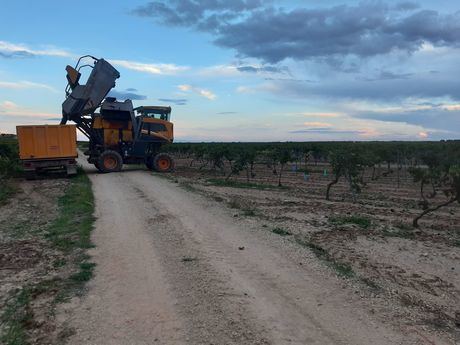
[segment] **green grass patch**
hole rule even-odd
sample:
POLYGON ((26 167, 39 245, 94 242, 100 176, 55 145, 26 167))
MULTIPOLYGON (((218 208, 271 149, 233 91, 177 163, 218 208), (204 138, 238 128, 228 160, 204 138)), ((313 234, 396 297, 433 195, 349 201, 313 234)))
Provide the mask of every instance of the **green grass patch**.
POLYGON ((77 144, 78 148, 82 150, 85 150, 89 149, 89 142, 85 141, 78 141, 77 144))
POLYGON ((30 309, 31 295, 29 289, 23 289, 15 295, 13 298, 11 298, 4 311, 0 319, 3 326, 2 334, 0 336, 1 343, 8 345, 28 345, 27 336, 25 330, 28 323, 33 319, 33 315, 30 309))
POLYGON ((80 270, 75 274, 74 274, 70 277, 73 281, 78 282, 85 282, 89 281, 92 277, 95 264, 90 262, 83 262, 78 266, 80 266, 80 270))
POLYGON ((328 253, 326 249, 317 244, 307 240, 296 237, 295 239, 297 243, 309 249, 321 260, 325 262, 327 266, 331 267, 340 276, 347 278, 352 278, 356 276, 356 275, 353 269, 350 265, 346 263, 342 263, 336 260, 328 253))
POLYGON ((289 236, 293 234, 289 231, 280 227, 275 227, 272 231, 272 232, 281 236, 289 236))
POLYGON ((367 217, 355 215, 350 215, 352 216, 337 216, 331 217, 329 218, 329 222, 335 225, 355 224, 356 225, 364 229, 368 229, 372 224, 372 220, 367 217))
POLYGON ((80 170, 78 175, 71 179, 70 185, 63 196, 58 200, 59 210, 59 216, 51 223, 46 232, 45 237, 50 241, 53 246, 67 254, 74 257, 73 262, 78 268, 77 272, 71 275, 63 284, 59 293, 59 299, 64 299, 74 292, 79 293, 81 289, 87 281, 91 279, 95 265, 94 263, 89 262, 89 257, 83 250, 93 247, 90 239, 90 235, 93 228, 93 224, 95 219, 93 215, 94 209, 94 199, 89 178, 80 170))
POLYGON ((263 190, 284 189, 288 189, 288 187, 284 186, 278 186, 265 184, 261 184, 248 182, 244 182, 232 180, 218 179, 207 179, 207 183, 208 183, 215 186, 219 186, 237 188, 252 189, 263 190))
MULTIPOLYGON (((29 285, 18 290, 14 296, 10 298, 2 315, 1 314, 0 320, 3 326, 2 334, 0 336, 1 343, 7 345, 26 345, 30 344, 27 335, 27 329, 32 328, 35 322, 32 302, 42 294, 59 292, 63 285, 64 281, 59 278, 53 279, 45 280, 33 285, 29 285)), ((48 311, 52 313, 54 311, 48 311)))
POLYGON ((70 185, 63 196, 58 200, 59 208, 59 216, 50 225, 46 232, 45 237, 56 247, 64 252, 68 252, 80 248, 88 248, 92 247, 90 239, 90 235, 93 225, 94 219, 93 215, 94 207, 94 200, 90 182, 88 178, 84 173, 80 172, 77 176, 71 179, 70 185))

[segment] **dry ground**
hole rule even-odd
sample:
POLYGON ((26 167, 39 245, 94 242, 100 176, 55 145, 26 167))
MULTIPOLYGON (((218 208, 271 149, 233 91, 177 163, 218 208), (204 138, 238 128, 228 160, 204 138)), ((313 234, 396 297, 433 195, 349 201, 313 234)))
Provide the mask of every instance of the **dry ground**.
MULTIPOLYGON (((32 323, 26 325, 28 336, 37 344, 158 344, 452 344, 459 341, 458 317, 460 294, 459 207, 455 206, 427 217, 418 231, 407 226, 412 216, 418 212, 416 187, 403 175, 398 188, 392 176, 372 182, 356 203, 352 203, 344 185, 335 187, 332 201, 324 201, 324 189, 329 178, 322 175, 323 166, 305 182, 301 173, 289 172, 283 180, 284 188, 276 188, 276 177, 258 170, 251 186, 219 186, 214 172, 189 167, 189 161, 179 161, 176 173, 158 176, 141 168, 127 169, 120 173, 101 175, 85 164, 93 185, 97 219, 93 236, 96 246, 90 253, 96 265, 95 276, 83 297, 76 297, 59 307, 57 315, 47 315, 59 290, 49 286, 31 290, 34 299, 27 312, 33 314, 32 323)), ((68 186, 68 180, 20 181, 19 191, 8 204, 0 207, 0 302, 4 310, 6 300, 19 288, 67 278, 74 268, 65 263, 70 259, 42 238, 43 233, 58 215, 58 201, 68 186)), ((244 183, 245 175, 236 180, 244 183)))
POLYGON ((442 209, 422 219, 420 229, 413 229, 410 224, 413 217, 420 212, 418 186, 413 183, 407 173, 401 171, 398 186, 396 173, 385 177, 379 172, 380 178, 375 181, 370 180, 371 171, 364 177, 369 183, 356 203, 352 202, 346 185, 342 183, 334 187, 331 201, 325 201, 326 184, 331 180, 331 176, 324 176, 324 169, 330 169, 325 165, 308 167, 311 172, 308 181, 304 180, 303 173, 288 171, 282 181, 285 188, 276 188, 278 178, 262 167, 256 168, 256 176, 249 181, 255 185, 244 186, 247 181, 246 173, 233 178, 238 188, 227 187, 218 172, 190 167, 190 160, 179 160, 173 179, 187 188, 234 208, 235 216, 244 217, 268 230, 284 236, 285 241, 298 243, 309 248, 328 266, 339 275, 347 277, 348 282, 360 282, 354 292, 361 296, 370 311, 383 321, 401 329, 417 333, 421 331, 444 336, 452 341, 460 341, 458 324, 460 307, 460 205, 442 209))
POLYGON ((188 168, 186 163, 171 175, 155 175, 140 168, 106 175, 97 174, 92 167, 86 166, 94 186, 97 219, 94 240, 96 248, 90 251, 97 266, 86 297, 64 306, 62 318, 70 318, 75 331, 70 344, 406 344, 452 344, 458 335, 454 320, 459 301, 459 248, 454 245, 457 213, 442 220, 453 225, 448 231, 426 229, 408 234, 392 222, 405 220, 391 214, 404 214, 404 205, 384 214, 385 206, 339 202, 324 202, 317 192, 295 188, 266 190, 220 187, 206 181, 213 174, 188 168), (371 224, 351 224, 340 216, 357 214, 370 216, 371 224))
MULTIPOLYGON (((30 289, 33 296, 33 304, 20 311, 27 320, 27 335, 36 343, 42 344, 55 343, 60 339, 59 330, 56 329, 53 319, 48 314, 56 293, 55 289, 36 290, 32 288, 44 282, 49 282, 56 278, 67 274, 66 259, 62 252, 52 247, 43 235, 47 228, 57 216, 58 208, 58 200, 64 193, 69 181, 65 179, 54 179, 52 180, 28 181, 16 181, 17 192, 5 205, 0 206, 0 306, 2 318, 8 307, 15 308, 16 298, 23 289, 30 289)), ((18 330, 15 344, 22 344, 22 330, 18 330)), ((2 339, 6 343, 10 342, 16 335, 11 335, 8 340, 2 339)), ((18 305, 16 309, 22 309, 23 305, 18 305)))
POLYGON ((56 308, 58 304, 81 292, 85 282, 91 277, 93 264, 89 262, 84 250, 90 245, 89 236, 93 220, 93 211, 91 187, 85 175, 81 174, 71 179, 57 177, 32 181, 14 180, 16 192, 0 206, 0 343, 10 345, 44 344, 63 344, 72 330, 66 324, 56 320, 56 308))

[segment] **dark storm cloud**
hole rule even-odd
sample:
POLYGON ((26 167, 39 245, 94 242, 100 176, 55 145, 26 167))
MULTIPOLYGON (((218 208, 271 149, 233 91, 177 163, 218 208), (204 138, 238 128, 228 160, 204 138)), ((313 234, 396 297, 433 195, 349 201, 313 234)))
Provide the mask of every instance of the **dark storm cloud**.
POLYGON ((127 88, 126 91, 133 92, 137 92, 138 90, 134 88, 127 88))
POLYGON ((110 97, 114 97, 120 100, 130 99, 131 100, 143 100, 147 99, 147 96, 132 92, 128 91, 130 90, 128 89, 124 91, 113 90, 112 89, 108 95, 110 97))
POLYGON ((189 102, 188 101, 187 99, 175 99, 159 98, 161 99, 157 99, 161 102, 167 103, 171 103, 177 105, 185 105, 189 102))
POLYGON ((418 50, 425 41, 437 45, 457 45, 460 41, 460 14, 456 14, 444 16, 435 11, 420 11, 402 18, 397 17, 392 18, 386 6, 378 5, 361 5, 357 7, 341 6, 329 9, 315 10, 298 9, 290 12, 281 12, 272 9, 253 13, 250 18, 239 23, 223 26, 220 31, 216 43, 221 46, 235 49, 240 55, 259 58, 271 63, 275 63, 287 58, 299 60, 329 56, 340 56, 355 55, 361 57, 367 57, 390 53, 396 49, 411 52, 418 50))
POLYGON ((419 50, 425 41, 438 46, 460 46, 460 12, 444 15, 436 11, 417 9, 417 4, 410 2, 403 2, 394 7, 387 6, 382 2, 364 2, 355 6, 344 5, 327 8, 297 8, 290 11, 279 9, 271 5, 262 5, 262 1, 220 1, 216 0, 198 1, 182 1, 176 0, 171 2, 153 1, 132 11, 139 16, 152 17, 155 21, 170 25, 190 27, 215 34, 215 44, 223 47, 235 49, 240 57, 258 58, 270 63, 276 63, 287 58, 302 60, 317 58, 347 56, 351 55, 363 58, 390 53, 396 49, 410 53, 419 50))
POLYGON ((160 22, 167 25, 180 26, 194 26, 198 29, 204 31, 214 31, 220 28, 222 24, 238 17, 244 12, 260 8, 265 1, 261 0, 205 0, 201 1, 193 0, 173 0, 169 1, 153 1, 138 7, 131 12, 136 15, 144 17, 151 17, 160 22))

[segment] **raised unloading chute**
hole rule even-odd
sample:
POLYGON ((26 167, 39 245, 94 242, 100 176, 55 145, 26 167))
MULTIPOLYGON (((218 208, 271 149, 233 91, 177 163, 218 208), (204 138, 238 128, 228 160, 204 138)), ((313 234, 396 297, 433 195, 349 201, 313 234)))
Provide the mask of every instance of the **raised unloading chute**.
POLYGON ((101 104, 111 89, 115 86, 115 82, 121 75, 110 63, 103 59, 97 59, 91 56, 82 56, 75 67, 66 66, 68 84, 66 90, 66 99, 62 105, 62 117, 61 124, 65 124, 69 120, 74 121, 80 130, 89 137, 90 125, 90 120, 87 116, 91 116, 94 112, 101 104), (81 76, 79 72, 82 67, 92 67, 91 73, 87 80, 86 84, 80 84, 79 81, 81 76), (83 65, 79 66, 83 58, 92 58, 94 61, 94 65, 83 65))

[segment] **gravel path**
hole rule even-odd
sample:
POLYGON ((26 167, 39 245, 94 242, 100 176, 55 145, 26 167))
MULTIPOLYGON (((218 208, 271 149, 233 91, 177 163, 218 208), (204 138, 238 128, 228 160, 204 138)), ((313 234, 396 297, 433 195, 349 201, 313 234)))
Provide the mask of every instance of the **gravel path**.
POLYGON ((70 340, 70 344, 289 344, 376 344, 424 344, 380 323, 359 304, 359 297, 344 288, 341 280, 328 273, 308 251, 265 230, 259 225, 234 217, 231 211, 217 202, 183 189, 174 183, 143 170, 126 170, 120 173, 97 174, 93 168, 85 164, 93 184, 96 202, 96 227, 92 238, 96 246, 90 253, 97 265, 94 278, 89 284, 89 292, 71 308, 67 308, 75 334, 70 340))

